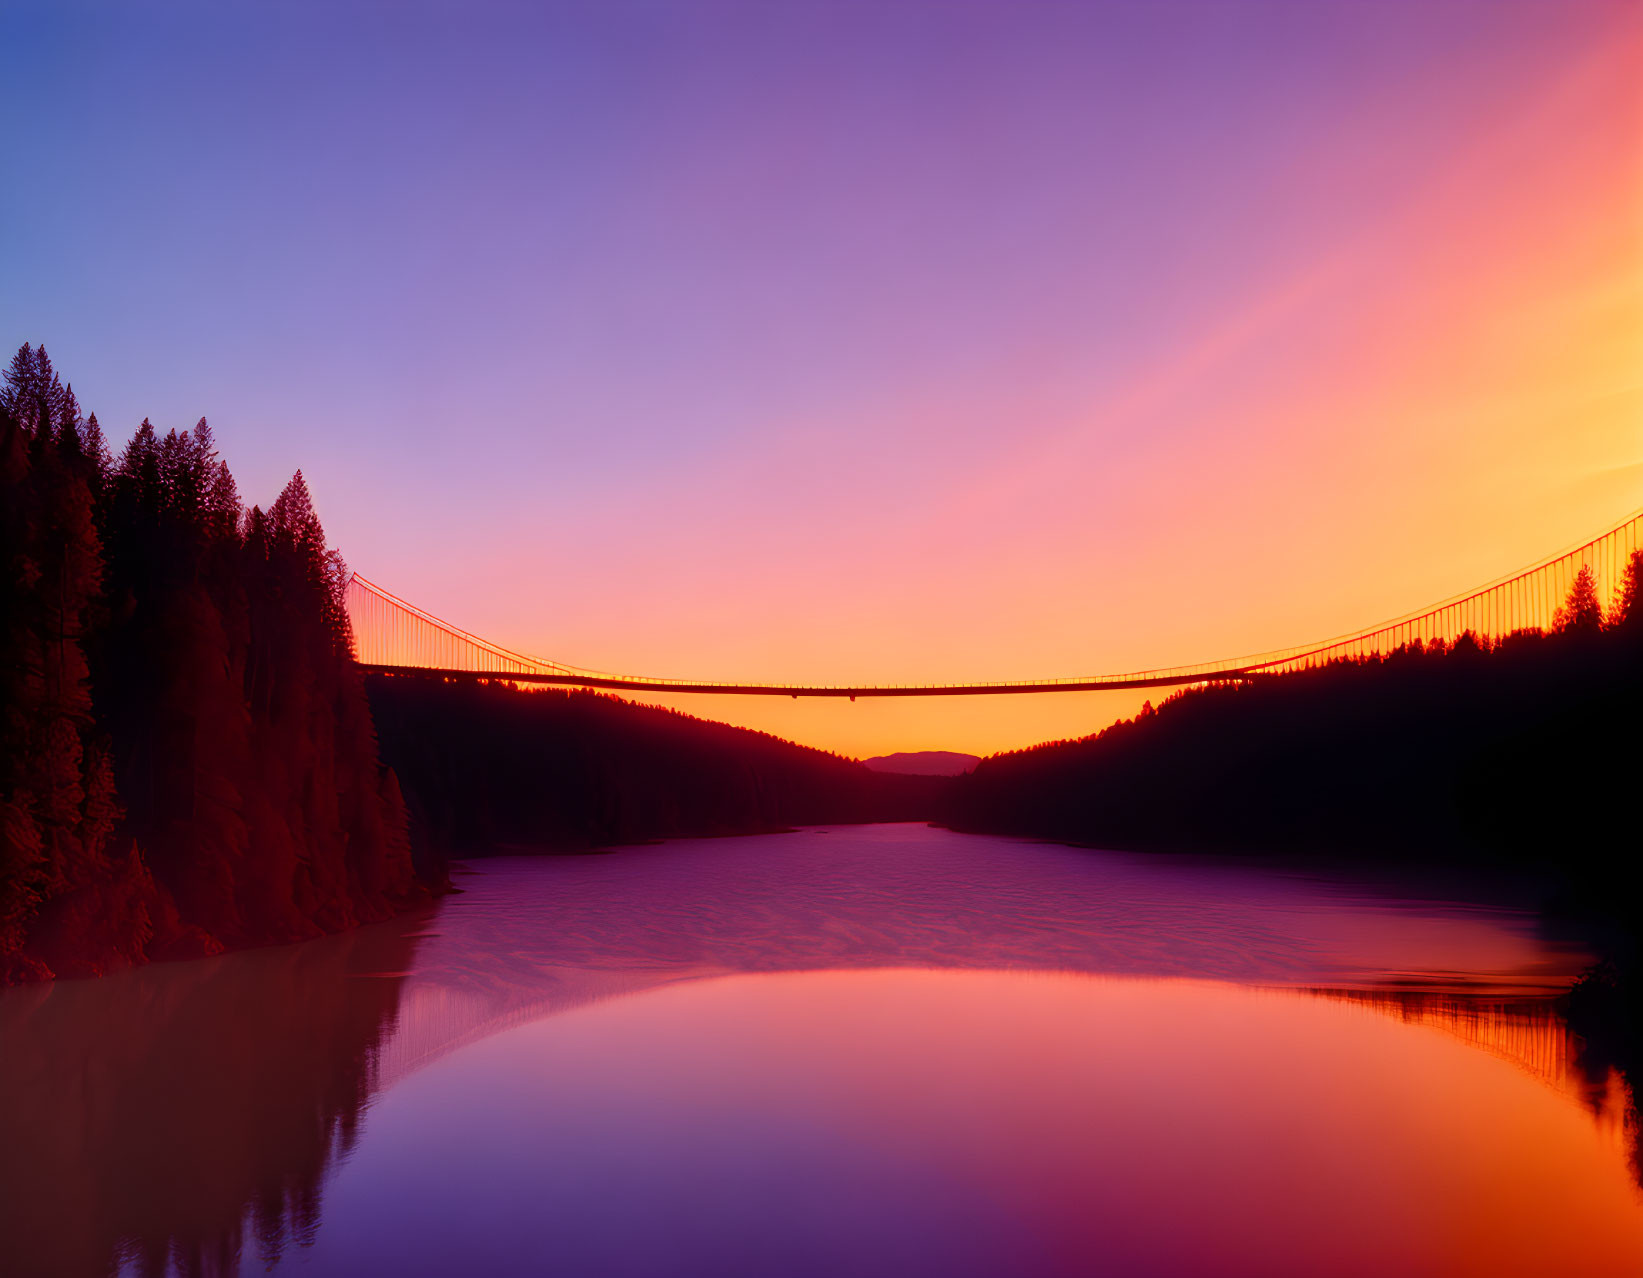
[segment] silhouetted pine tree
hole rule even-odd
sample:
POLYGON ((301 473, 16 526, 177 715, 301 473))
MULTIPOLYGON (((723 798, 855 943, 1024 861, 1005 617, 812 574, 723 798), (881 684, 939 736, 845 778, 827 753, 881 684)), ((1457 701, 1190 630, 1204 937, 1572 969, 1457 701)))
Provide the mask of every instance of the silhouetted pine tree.
POLYGON ((10 899, 0 903, 0 975, 37 975, 46 967, 73 971, 87 949, 113 961, 136 961, 151 935, 150 888, 141 860, 114 839, 119 812, 105 734, 94 719, 85 645, 101 615, 102 543, 94 515, 91 473, 80 440, 77 405, 62 387, 43 349, 23 348, 8 371, 5 398, 7 612, 11 621, 5 636, 10 677, 5 684, 5 774, 0 783, 4 825, 0 890, 10 899))
POLYGON ((113 467, 112 458, 104 435, 95 413, 87 414, 81 430, 81 450, 96 481, 95 488, 100 497, 113 467))
MULTIPOLYGON (((1077 741, 1049 743, 985 760, 953 787, 947 820, 960 829, 1064 839, 1110 847, 1351 853, 1381 858, 1519 860, 1555 867, 1605 908, 1642 899, 1643 863, 1630 806, 1609 799, 1634 792, 1643 759, 1635 728, 1643 712, 1643 669, 1619 608, 1605 628, 1592 572, 1581 570, 1557 616, 1556 634, 1527 629, 1484 644, 1463 635, 1453 643, 1411 644, 1383 656, 1327 662, 1314 669, 1175 693, 1158 710, 1077 741), (1567 822, 1571 795, 1598 795, 1577 836, 1567 822)), ((1620 597, 1634 599, 1641 556, 1635 556, 1620 597)))
POLYGON ((61 417, 64 389, 43 346, 32 348, 26 343, 14 356, 4 376, 3 404, 25 435, 38 446, 51 441, 55 427, 61 417))
POLYGON ((1576 576, 1564 603, 1554 615, 1553 630, 1559 633, 1593 634, 1602 629, 1604 621, 1602 606, 1598 598, 1595 577, 1589 566, 1583 564, 1576 576))
POLYGON ((1633 634, 1643 634, 1643 600, 1639 597, 1643 588, 1643 548, 1631 553, 1622 572, 1615 599, 1610 610, 1608 620, 1611 628, 1633 634))
POLYGON ((13 386, 32 369, 32 350, 26 346, 8 369, 5 393, 0 395, 0 981, 33 975, 37 966, 23 955, 28 922, 47 892, 49 869, 25 767, 31 751, 34 713, 40 699, 39 672, 26 663, 33 642, 29 623, 40 573, 31 556, 31 533, 37 522, 33 511, 29 438, 11 410, 13 386))
POLYGON ((367 703, 353 663, 341 593, 347 570, 330 550, 300 473, 269 512, 242 516, 237 489, 203 417, 192 431, 158 434, 145 419, 114 465, 95 417, 84 417, 41 348, 23 347, 11 363, 0 399, 0 888, 0 982, 311 935, 382 917, 423 893, 413 874, 398 783, 380 765, 367 703))

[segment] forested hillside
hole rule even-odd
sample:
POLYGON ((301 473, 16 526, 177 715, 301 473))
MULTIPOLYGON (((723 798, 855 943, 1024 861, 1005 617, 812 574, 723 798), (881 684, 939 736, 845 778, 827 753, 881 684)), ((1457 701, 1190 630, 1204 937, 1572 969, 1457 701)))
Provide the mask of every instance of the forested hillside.
POLYGON ((1081 740, 1051 743, 984 761, 955 787, 946 817, 958 828, 1034 835, 1120 848, 1348 853, 1379 859, 1556 862, 1598 880, 1636 882, 1642 849, 1636 807, 1643 775, 1643 606, 1637 597, 1643 552, 1632 555, 1619 596, 1606 611, 1584 569, 1551 632, 1521 631, 1494 642, 1468 634, 1452 645, 1407 646, 1383 658, 1331 662, 1318 668, 1186 691, 1138 717, 1081 740))
POLYGON ((1480 884, 1507 867, 1529 867, 1548 884, 1547 909, 1585 933, 1605 959, 1570 992, 1566 1011, 1584 1043, 1581 1065, 1597 1080, 1617 1064, 1636 1087, 1643 1074, 1643 704, 1643 557, 1632 554, 1617 598, 1605 608, 1583 569, 1551 632, 1526 631, 1495 642, 1466 635, 1454 645, 1410 646, 1388 656, 1190 691, 1093 736, 988 759, 950 790, 944 820, 957 829, 1043 837, 1110 848, 1346 857, 1362 863, 1464 864, 1480 884))
POLYGON ((342 561, 329 550, 300 471, 270 507, 245 509, 204 419, 190 432, 159 435, 146 420, 115 458, 94 415, 84 416, 43 350, 23 346, 9 366, 0 398, 0 982, 99 972, 152 959, 320 935, 386 916, 431 891, 415 872, 398 781, 382 766, 341 603, 342 561))
POLYGON ((878 774, 857 762, 760 733, 585 691, 540 690, 399 676, 371 676, 367 682, 385 759, 403 780, 418 842, 452 855, 509 849, 570 851, 657 838, 754 833, 810 824, 931 819, 948 779, 878 774))
POLYGON ((24 346, 9 365, 0 394, 0 983, 102 972, 147 961, 315 936, 379 919, 444 889, 443 851, 488 852, 505 845, 565 851, 658 837, 756 832, 807 823, 929 818, 942 782, 875 775, 860 764, 759 734, 587 693, 541 693, 404 679, 375 681, 372 693, 385 736, 383 756, 341 600, 347 569, 327 541, 300 471, 268 508, 245 508, 206 422, 160 435, 146 419, 116 457, 94 413, 86 416, 43 350, 24 346))

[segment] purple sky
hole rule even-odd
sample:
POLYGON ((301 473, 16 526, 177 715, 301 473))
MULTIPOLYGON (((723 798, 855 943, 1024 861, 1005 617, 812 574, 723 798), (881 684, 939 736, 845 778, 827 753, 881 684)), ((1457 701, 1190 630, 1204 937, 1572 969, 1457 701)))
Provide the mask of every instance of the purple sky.
MULTIPOLYGON (((1473 584, 1594 531, 1636 505, 1643 127, 1643 4, 1155 4, 25 5, 0 7, 7 180, 0 184, 0 340, 42 340, 117 441, 147 414, 163 429, 209 415, 248 500, 268 500, 299 465, 349 562, 391 589, 502 643, 581 664, 663 675, 887 679, 1065 675, 1215 656, 1347 630, 1473 584)), ((694 706, 842 749, 987 748, 1098 726, 1124 705, 1063 697, 1031 710, 938 705, 851 710, 694 706)))

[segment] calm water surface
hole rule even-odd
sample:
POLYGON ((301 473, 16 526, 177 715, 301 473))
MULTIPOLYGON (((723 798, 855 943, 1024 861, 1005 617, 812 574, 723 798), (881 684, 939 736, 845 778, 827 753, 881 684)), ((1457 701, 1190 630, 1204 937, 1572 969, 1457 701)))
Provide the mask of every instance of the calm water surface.
POLYGON ((630 848, 608 856, 474 862, 457 895, 419 916, 325 941, 0 994, 0 1274, 132 1273, 718 1275, 1643 1275, 1643 1198, 1630 1165, 1624 1085, 1586 1073, 1548 998, 1587 958, 1543 939, 1529 915, 1268 870, 1107 854, 895 825, 630 848))

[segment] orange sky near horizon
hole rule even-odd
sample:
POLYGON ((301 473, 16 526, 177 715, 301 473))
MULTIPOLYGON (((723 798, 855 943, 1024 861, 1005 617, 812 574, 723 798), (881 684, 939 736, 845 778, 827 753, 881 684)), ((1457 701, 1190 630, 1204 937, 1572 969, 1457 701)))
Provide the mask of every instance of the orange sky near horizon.
MULTIPOLYGON (((510 648, 586 668, 661 678, 825 684, 967 682, 1102 674, 1234 656, 1347 633, 1470 589, 1596 534, 1643 506, 1643 4, 1608 0, 1390 0, 1370 5, 1289 3, 759 5, 706 0, 687 6, 506 6, 397 12, 391 41, 367 8, 340 10, 325 41, 296 19, 210 6, 170 26, 121 14, 52 25, 0 95, 62 104, 16 140, 15 166, 52 199, 0 202, 0 229, 25 245, 0 304, 13 346, 40 340, 117 443, 147 416, 162 430, 208 415, 247 500, 269 501, 300 466, 333 542, 364 576, 454 624, 510 648)), ((1085 693, 845 702, 686 695, 654 701, 854 756, 935 748, 984 754, 1089 733, 1134 712, 1147 694, 1085 693)))
MULTIPOLYGON (((1633 23, 1628 38, 1592 50, 1473 128, 1467 146, 1314 259, 1226 309, 1114 386, 1050 385, 1024 372, 1011 388, 1014 412, 1040 424, 1019 441, 1007 432, 942 483, 872 483, 866 498, 840 477, 852 464, 815 463, 804 432, 661 500, 687 548, 708 557, 731 540, 701 531, 733 510, 750 533, 734 571, 679 567, 679 546, 649 564, 642 544, 607 568, 620 587, 594 620, 563 618, 526 596, 487 607, 482 632, 571 662, 661 676, 850 682, 921 682, 1102 673, 1252 652, 1350 631, 1483 583, 1596 533, 1643 504, 1643 44, 1633 23), (814 498, 831 487, 843 499, 826 531, 785 511, 794 486, 814 498), (1126 437, 1118 458, 1105 457, 1115 433, 1126 437)), ((1088 733, 1135 711, 1155 691, 844 702, 720 696, 639 697, 851 755, 934 748, 985 754, 1088 733)), ((934 439, 960 393, 936 386, 888 412, 886 430, 934 439)), ((1340 155, 1313 155, 1294 179, 1299 188, 1352 184, 1340 155)), ((1379 124, 1366 118, 1363 138, 1341 138, 1343 154, 1368 153, 1379 124)), ((544 581, 576 575, 575 567, 546 562, 544 581)))

